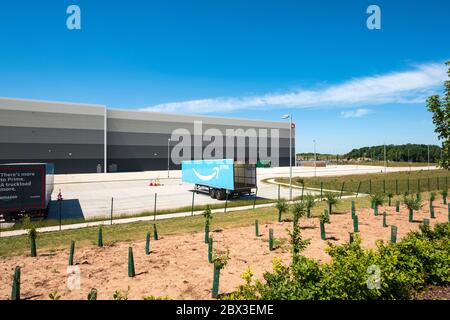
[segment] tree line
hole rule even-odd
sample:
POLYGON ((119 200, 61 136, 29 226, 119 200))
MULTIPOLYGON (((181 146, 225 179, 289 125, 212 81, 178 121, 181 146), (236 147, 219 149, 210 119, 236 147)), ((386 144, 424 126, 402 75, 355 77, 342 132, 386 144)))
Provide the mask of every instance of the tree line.
POLYGON ((407 162, 426 162, 435 163, 441 159, 442 153, 442 149, 438 146, 434 145, 416 144, 406 144, 402 145, 383 145, 368 147, 364 147, 351 150, 351 151, 342 157, 349 160, 354 159, 369 159, 375 161, 384 161, 385 147, 386 149, 386 161, 407 162))

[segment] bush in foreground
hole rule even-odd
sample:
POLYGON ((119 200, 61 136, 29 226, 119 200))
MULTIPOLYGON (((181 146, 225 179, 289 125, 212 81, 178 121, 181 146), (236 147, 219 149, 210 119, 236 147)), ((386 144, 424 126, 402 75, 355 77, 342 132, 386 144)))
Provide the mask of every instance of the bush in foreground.
POLYGON ((422 225, 420 231, 411 232, 398 243, 385 243, 378 241, 376 250, 362 249, 359 237, 355 237, 353 242, 338 246, 330 245, 328 252, 332 258, 331 262, 322 264, 306 257, 300 256, 289 265, 284 265, 276 258, 273 263, 273 271, 264 273, 263 281, 252 279, 251 272, 247 271, 244 275, 245 284, 240 286, 236 291, 224 296, 223 299, 256 299, 279 300, 293 299, 318 300, 340 299, 347 300, 390 299, 409 299, 418 291, 431 284, 440 285, 450 284, 450 223, 437 224, 433 229, 426 225, 422 225))

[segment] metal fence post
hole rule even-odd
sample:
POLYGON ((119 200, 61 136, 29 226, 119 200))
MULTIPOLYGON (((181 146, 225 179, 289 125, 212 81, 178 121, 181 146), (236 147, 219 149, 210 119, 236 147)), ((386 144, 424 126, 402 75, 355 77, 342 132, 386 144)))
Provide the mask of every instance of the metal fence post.
POLYGON ((154 221, 156 220, 157 206, 157 193, 155 193, 154 208, 154 221))
POLYGON ((193 191, 192 193, 192 197, 191 212, 191 216, 195 215, 194 214, 194 201, 195 193, 197 192, 193 191))
POLYGON ((110 217, 110 223, 112 226, 113 222, 113 209, 114 199, 112 196, 111 200, 111 204, 110 217))
POLYGON ((356 198, 357 198, 359 193, 362 182, 363 181, 360 181, 358 186, 356 194, 356 198))
POLYGON ((278 185, 278 200, 280 200, 280 189, 281 185, 279 183, 278 185))
POLYGON ((323 182, 321 182, 320 185, 320 200, 324 199, 323 198, 323 182))
POLYGON ((63 230, 62 229, 62 200, 59 200, 59 231, 63 230))
POLYGON ((227 191, 226 193, 226 200, 224 210, 225 214, 227 211, 228 199, 229 195, 227 191))
POLYGON ((301 201, 303 201, 304 193, 304 186, 305 188, 304 183, 303 181, 302 186, 301 201))
POLYGON ((343 193, 345 185, 345 182, 343 182, 340 194, 340 198, 342 198, 343 193))

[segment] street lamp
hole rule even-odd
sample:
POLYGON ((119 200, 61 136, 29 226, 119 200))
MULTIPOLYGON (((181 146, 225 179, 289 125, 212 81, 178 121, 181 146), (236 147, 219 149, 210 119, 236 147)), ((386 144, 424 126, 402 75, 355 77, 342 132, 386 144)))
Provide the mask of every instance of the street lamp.
POLYGON ((168 174, 168 178, 170 178, 170 144, 171 140, 169 137, 167 147, 167 164, 168 174))
POLYGON ((290 129, 289 148, 289 163, 290 169, 289 188, 290 199, 292 202, 292 131, 293 127, 292 114, 288 114, 290 115, 284 115, 283 114, 282 119, 289 119, 290 121, 290 129))

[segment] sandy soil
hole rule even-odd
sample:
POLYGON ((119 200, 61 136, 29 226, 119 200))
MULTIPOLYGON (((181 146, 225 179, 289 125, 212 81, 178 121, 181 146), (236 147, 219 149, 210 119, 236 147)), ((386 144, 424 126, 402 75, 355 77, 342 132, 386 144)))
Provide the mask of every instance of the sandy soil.
MULTIPOLYGON (((145 242, 118 243, 101 248, 95 247, 76 249, 74 261, 81 271, 81 287, 77 290, 68 290, 66 284, 69 249, 50 253, 40 251, 37 258, 22 256, 7 258, 0 258, 0 299, 9 299, 11 291, 11 280, 15 266, 21 266, 21 295, 23 299, 48 299, 49 293, 57 291, 63 299, 86 299, 88 293, 91 288, 98 288, 98 299, 111 299, 115 290, 126 290, 130 286, 129 299, 141 299, 145 296, 167 296, 173 299, 210 299, 213 269, 207 260, 207 246, 203 240, 203 233, 199 233, 162 237, 157 241, 151 241, 151 255, 145 256, 145 242), (133 248, 137 276, 132 279, 127 276, 127 258, 129 245, 133 248)), ((270 270, 273 258, 277 257, 286 263, 290 261, 290 255, 286 229, 292 227, 290 222, 272 223, 260 221, 260 237, 255 236, 254 226, 222 230, 216 225, 213 234, 215 248, 230 249, 230 262, 221 273, 220 292, 230 292, 242 283, 241 275, 249 265, 257 278, 261 278, 264 271, 270 270), (283 244, 274 251, 268 251, 268 228, 273 228, 275 237, 283 244)), ((390 227, 382 228, 382 215, 375 217, 372 209, 361 209, 356 211, 359 217, 359 227, 363 245, 370 248, 374 248, 376 239, 390 241, 390 227)), ((327 241, 321 241, 318 219, 301 219, 303 238, 311 238, 311 244, 303 254, 321 261, 329 261, 330 257, 326 253, 327 241)), ((430 216, 427 203, 422 210, 414 214, 415 222, 409 224, 407 209, 402 206, 401 213, 395 213, 395 207, 381 207, 379 212, 387 211, 387 225, 397 225, 399 239, 409 231, 418 228, 421 221, 430 216)), ((334 213, 331 217, 331 224, 326 225, 328 241, 335 244, 347 242, 353 227, 350 211, 334 213)), ((431 224, 447 221, 447 207, 436 201, 435 208, 437 219, 431 219, 431 224)))

